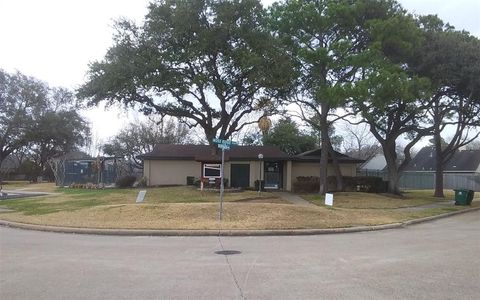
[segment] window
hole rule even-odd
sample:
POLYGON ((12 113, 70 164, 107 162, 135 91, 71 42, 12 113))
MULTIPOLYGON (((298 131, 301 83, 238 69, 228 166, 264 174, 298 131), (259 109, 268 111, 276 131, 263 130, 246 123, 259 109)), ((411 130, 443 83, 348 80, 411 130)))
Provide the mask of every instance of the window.
POLYGON ((221 164, 204 164, 203 169, 203 177, 210 178, 220 178, 221 176, 220 177, 221 164))

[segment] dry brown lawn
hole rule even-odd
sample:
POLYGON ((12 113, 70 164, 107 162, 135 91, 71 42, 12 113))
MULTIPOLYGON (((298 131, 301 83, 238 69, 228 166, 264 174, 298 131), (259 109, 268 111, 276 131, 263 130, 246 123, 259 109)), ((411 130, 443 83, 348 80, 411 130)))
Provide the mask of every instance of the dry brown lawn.
MULTIPOLYGON (((344 192, 334 193, 334 206, 341 208, 370 209, 390 209, 417 206, 441 202, 450 201, 454 199, 453 191, 445 190, 445 199, 440 199, 433 197, 433 191, 429 190, 412 190, 403 193, 403 197, 399 197, 386 194, 379 194, 355 192, 344 192)), ((324 197, 317 194, 309 194, 307 195, 302 195, 305 199, 317 205, 324 206, 324 197)))
POLYGON ((218 222, 218 203, 200 203, 196 204, 188 203, 144 204, 103 205, 70 211, 61 211, 52 213, 36 215, 27 215, 17 212, 0 214, 0 219, 35 224, 95 228, 174 229, 243 229, 278 229, 329 228, 387 224, 462 209, 464 207, 441 208, 422 211, 386 210, 378 209, 367 210, 343 209, 332 209, 321 207, 302 207, 289 204, 257 203, 234 203, 230 202, 224 204, 224 219, 220 226, 218 222))
MULTIPOLYGON (((289 204, 272 193, 265 193, 259 198, 256 192, 225 193, 224 218, 222 222, 218 223, 219 194, 210 192, 204 193, 189 187, 147 188, 147 196, 144 203, 136 204, 135 199, 139 189, 88 190, 58 189, 57 195, 6 201, 0 202, 0 206, 16 211, 0 213, 0 219, 26 223, 59 226, 98 228, 161 229, 295 229, 314 228, 332 228, 393 223, 463 209, 464 207, 451 207, 420 210, 396 209, 400 207, 432 203, 428 192, 413 192, 407 195, 405 199, 385 198, 387 196, 356 193, 344 193, 336 194, 333 208, 321 206, 315 207, 305 207, 289 204)), ((477 200, 473 206, 480 205, 477 200)))

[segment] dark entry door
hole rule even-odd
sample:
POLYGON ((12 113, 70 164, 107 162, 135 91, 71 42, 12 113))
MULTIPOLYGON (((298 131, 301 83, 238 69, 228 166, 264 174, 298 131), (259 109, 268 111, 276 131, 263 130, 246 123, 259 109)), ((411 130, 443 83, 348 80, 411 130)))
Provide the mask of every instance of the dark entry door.
POLYGON ((233 187, 249 187, 250 177, 249 179, 250 171, 250 165, 248 164, 232 164, 231 167, 231 177, 230 175, 231 181, 230 186, 233 187))
POLYGON ((265 188, 275 189, 282 188, 282 163, 280 162, 265 162, 264 166, 265 180, 265 188))

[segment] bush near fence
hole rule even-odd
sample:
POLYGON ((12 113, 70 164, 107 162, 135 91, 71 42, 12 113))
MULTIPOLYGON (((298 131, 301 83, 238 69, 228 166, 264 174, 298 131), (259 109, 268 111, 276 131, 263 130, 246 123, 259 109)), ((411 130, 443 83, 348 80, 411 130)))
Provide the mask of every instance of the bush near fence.
MULTIPOLYGON (((221 179, 219 178, 211 179, 203 177, 201 178, 194 178, 194 180, 193 185, 199 188, 201 187, 201 182, 203 182, 203 187, 209 189, 220 189, 221 185, 221 179)), ((228 177, 223 179, 224 187, 225 188, 227 188, 229 183, 228 177)))
POLYGON ((136 180, 136 177, 132 175, 127 175, 120 177, 116 182, 116 186, 120 188, 127 188, 132 187, 136 180))
POLYGON ((293 182, 293 191, 297 193, 314 193, 319 191, 320 184, 319 179, 319 177, 313 176, 301 176, 297 177, 295 182, 293 182))
POLYGON ((352 191, 372 193, 383 193, 387 192, 388 182, 384 181, 382 177, 364 176, 359 176, 357 177, 343 177, 344 181, 344 189, 347 191, 352 191))
MULTIPOLYGON (((344 186, 344 191, 355 192, 380 193, 387 192, 388 182, 384 181, 381 177, 375 177, 365 176, 355 177, 343 176, 344 186)), ((318 192, 320 184, 319 177, 313 176, 299 176, 293 184, 293 191, 297 193, 311 193, 318 192)), ((335 176, 329 176, 327 179, 327 191, 331 192, 336 191, 336 185, 337 181, 335 176)))

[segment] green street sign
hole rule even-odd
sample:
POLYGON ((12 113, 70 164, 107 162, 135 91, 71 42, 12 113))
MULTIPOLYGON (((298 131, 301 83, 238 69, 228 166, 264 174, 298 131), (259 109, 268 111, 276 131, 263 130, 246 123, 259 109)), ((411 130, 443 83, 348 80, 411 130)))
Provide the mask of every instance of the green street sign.
POLYGON ((229 150, 230 149, 230 145, 224 144, 218 144, 218 146, 217 144, 218 148, 226 150, 229 150))
POLYGON ((238 145, 238 143, 230 140, 221 140, 223 139, 214 138, 213 140, 213 144, 214 143, 221 145, 238 145))

